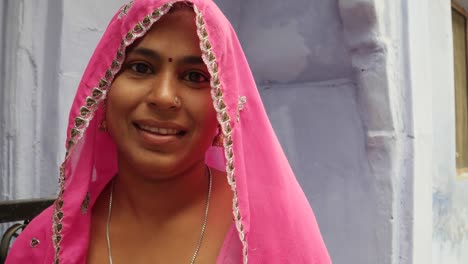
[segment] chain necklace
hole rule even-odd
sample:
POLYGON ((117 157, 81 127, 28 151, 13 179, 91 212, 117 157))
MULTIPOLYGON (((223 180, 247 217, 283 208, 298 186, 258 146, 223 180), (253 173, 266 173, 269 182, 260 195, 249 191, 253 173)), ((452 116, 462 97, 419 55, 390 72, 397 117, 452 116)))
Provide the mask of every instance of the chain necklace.
MULTIPOLYGON (((199 252, 202 242, 206 229, 208 217, 210 198, 211 198, 212 184, 212 178, 211 169, 208 167, 209 185, 204 214, 204 218, 199 239, 198 240, 197 245, 191 259, 190 264, 194 264, 199 252)), ((106 232, 107 248, 109 259, 109 264, 113 264, 112 254, 111 250, 110 231, 110 222, 112 211, 113 192, 114 190, 115 181, 113 181, 111 187, 108 209, 108 214, 106 226, 106 232)))

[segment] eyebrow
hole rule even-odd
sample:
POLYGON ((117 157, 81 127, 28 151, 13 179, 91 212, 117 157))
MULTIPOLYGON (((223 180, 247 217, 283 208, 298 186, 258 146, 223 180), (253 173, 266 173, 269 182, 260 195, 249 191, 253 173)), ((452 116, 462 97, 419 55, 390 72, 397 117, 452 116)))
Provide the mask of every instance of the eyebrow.
MULTIPOLYGON (((138 48, 133 49, 128 53, 131 54, 137 54, 143 56, 148 57, 153 60, 158 61, 162 61, 164 56, 160 55, 157 51, 151 49, 140 47, 136 47, 138 48)), ((181 58, 176 58, 175 60, 177 63, 184 64, 200 65, 200 64, 204 65, 204 62, 200 56, 198 56, 188 55, 181 58)))
POLYGON ((138 47, 129 51, 129 55, 131 54, 135 54, 143 56, 148 57, 152 60, 158 61, 162 60, 162 56, 157 52, 153 50, 145 48, 138 47))

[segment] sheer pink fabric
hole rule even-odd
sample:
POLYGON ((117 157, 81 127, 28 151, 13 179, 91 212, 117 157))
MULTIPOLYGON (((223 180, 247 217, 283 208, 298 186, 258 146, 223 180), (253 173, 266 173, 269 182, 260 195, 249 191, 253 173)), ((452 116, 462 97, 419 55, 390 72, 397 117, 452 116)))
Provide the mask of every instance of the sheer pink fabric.
MULTIPOLYGON (((225 147, 208 149, 206 160, 208 164, 227 172, 227 178, 234 192, 233 211, 234 225, 228 234, 217 263, 331 263, 311 208, 293 173, 269 122, 247 62, 233 28, 212 0, 192 0, 197 17, 196 21, 204 60, 211 74, 213 104, 218 114, 218 120, 223 129, 225 147)), ((78 88, 71 110, 68 128, 67 155, 61 169, 59 194, 56 203, 34 220, 16 241, 7 260, 7 264, 28 263, 86 263, 90 225, 90 211, 102 190, 117 172, 115 145, 107 133, 100 131, 99 125, 103 117, 103 101, 110 86, 124 59, 125 48, 142 36, 172 6, 167 0, 137 0, 125 6, 114 16, 93 55, 78 88), (40 241, 39 246, 31 247, 29 243, 34 237, 40 241)))

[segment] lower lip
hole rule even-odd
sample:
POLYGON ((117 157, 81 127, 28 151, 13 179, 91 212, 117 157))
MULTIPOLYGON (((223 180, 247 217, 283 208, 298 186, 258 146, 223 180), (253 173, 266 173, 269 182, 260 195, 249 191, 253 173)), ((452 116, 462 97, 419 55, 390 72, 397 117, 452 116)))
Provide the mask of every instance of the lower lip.
POLYGON ((176 135, 160 135, 156 134, 137 128, 138 131, 142 138, 145 143, 152 145, 163 145, 172 143, 178 140, 180 136, 176 135))

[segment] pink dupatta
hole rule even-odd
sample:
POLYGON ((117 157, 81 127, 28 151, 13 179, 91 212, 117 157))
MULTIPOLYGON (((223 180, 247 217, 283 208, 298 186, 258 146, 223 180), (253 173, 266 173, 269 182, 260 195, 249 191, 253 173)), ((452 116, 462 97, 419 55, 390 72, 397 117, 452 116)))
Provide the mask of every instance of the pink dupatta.
MULTIPOLYGON (((232 210, 235 228, 230 231, 218 258, 218 263, 309 263, 324 264, 331 263, 311 208, 285 156, 269 121, 247 62, 233 28, 212 0, 191 0, 196 14, 196 22, 203 58, 211 75, 213 105, 224 136, 223 148, 213 147, 207 151, 206 163, 225 171, 234 195, 232 210)), ((93 55, 80 83, 71 109, 68 128, 67 153, 60 172, 60 190, 55 204, 35 219, 14 243, 7 260, 6 264, 31 263, 85 263, 88 251, 91 209, 100 193, 117 172, 116 148, 109 135, 98 130, 103 116, 103 103, 111 83, 124 61, 126 47, 145 34, 152 25, 171 8, 172 2, 165 0, 137 0, 124 5, 112 19, 93 55)))

